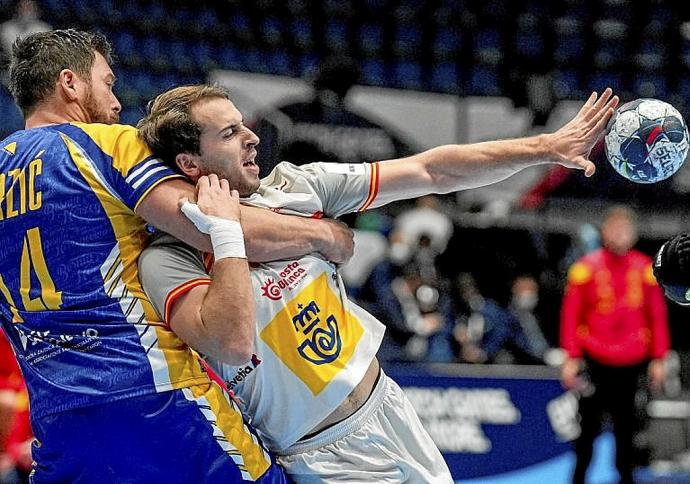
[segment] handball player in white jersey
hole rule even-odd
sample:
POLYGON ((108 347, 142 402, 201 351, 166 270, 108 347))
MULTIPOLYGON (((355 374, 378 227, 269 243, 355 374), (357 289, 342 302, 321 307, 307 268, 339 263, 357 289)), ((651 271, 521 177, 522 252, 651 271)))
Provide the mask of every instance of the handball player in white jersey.
MULTIPOLYGON (((315 254, 297 259, 252 265, 251 272, 257 320, 227 328, 228 334, 247 340, 243 363, 223 361, 214 355, 214 345, 203 337, 204 318, 223 317, 222 298, 206 296, 232 287, 232 281, 213 280, 212 259, 168 235, 160 234, 140 258, 140 277, 153 305, 184 341, 202 353, 236 395, 242 408, 269 448, 277 453, 281 464, 296 482, 453 482, 446 464, 401 389, 380 370, 376 355, 385 329, 382 323, 348 300, 336 265, 315 254)), ((217 176, 242 195, 244 204, 307 217, 337 217, 346 213, 379 207, 393 201, 434 193, 445 193, 495 183, 530 165, 554 162, 592 174, 595 166, 587 157, 619 100, 607 89, 599 98, 594 92, 575 118, 555 133, 514 140, 443 146, 403 159, 361 164, 312 163, 299 167, 283 162, 260 182, 255 161, 259 139, 242 122, 242 117, 224 90, 213 86, 185 86, 162 93, 149 107, 149 114, 138 124, 142 137, 159 157, 195 182, 217 176)), ((180 207, 199 229, 223 245, 223 221, 204 215, 206 211, 188 202, 180 207)))

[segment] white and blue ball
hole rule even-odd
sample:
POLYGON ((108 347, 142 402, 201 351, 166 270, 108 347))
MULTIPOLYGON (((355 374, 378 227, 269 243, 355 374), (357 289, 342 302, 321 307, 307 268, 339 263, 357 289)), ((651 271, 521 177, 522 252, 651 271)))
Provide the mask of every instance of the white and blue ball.
POLYGON ((668 178, 678 171, 687 157, 690 139, 687 127, 680 113, 668 103, 654 99, 639 99, 620 106, 612 117, 607 126, 605 137, 605 151, 609 161, 616 171, 626 178, 637 183, 655 183, 668 178))

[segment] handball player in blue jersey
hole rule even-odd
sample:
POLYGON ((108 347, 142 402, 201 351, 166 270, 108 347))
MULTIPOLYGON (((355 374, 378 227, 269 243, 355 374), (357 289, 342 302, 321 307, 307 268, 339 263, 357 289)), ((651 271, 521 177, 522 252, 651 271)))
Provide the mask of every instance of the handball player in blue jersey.
MULTIPOLYGON (((32 482, 164 482, 169 483, 284 482, 284 474, 240 415, 235 404, 208 376, 197 355, 158 318, 138 282, 136 260, 146 241, 145 221, 219 257, 223 276, 241 302, 236 318, 251 318, 253 313, 243 235, 247 235, 247 252, 253 260, 298 255, 316 250, 331 258, 345 260, 351 251, 351 234, 335 222, 298 219, 239 205, 226 184, 209 178, 198 190, 198 206, 225 222, 214 239, 198 232, 177 208, 180 197, 196 198, 197 190, 154 156, 139 138, 135 128, 115 124, 121 107, 112 90, 115 78, 111 68, 111 47, 103 36, 69 29, 28 35, 14 43, 10 69, 10 89, 25 118, 26 128, 0 142, 0 322, 11 342, 28 387, 34 436, 32 482)), ((214 327, 203 327, 222 361, 236 362, 252 349, 215 337, 214 327)))

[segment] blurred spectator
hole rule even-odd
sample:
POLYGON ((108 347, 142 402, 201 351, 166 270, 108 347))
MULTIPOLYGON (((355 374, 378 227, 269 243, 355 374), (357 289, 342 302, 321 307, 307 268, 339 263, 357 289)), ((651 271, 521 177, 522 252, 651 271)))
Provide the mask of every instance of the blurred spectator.
POLYGON ((669 348, 669 338, 666 308, 662 293, 653 276, 650 258, 632 248, 638 238, 633 214, 626 206, 612 208, 605 217, 601 229, 603 247, 579 259, 568 271, 568 283, 563 301, 561 327, 561 345, 568 354, 562 369, 563 386, 581 392, 579 408, 581 434, 575 443, 577 460, 572 482, 583 483, 592 454, 593 441, 601 430, 602 416, 606 412, 611 416, 616 443, 616 465, 622 483, 631 483, 634 464, 633 453, 633 438, 639 424, 636 418, 635 397, 638 390, 638 383, 647 369, 650 387, 659 391, 665 375, 664 358, 669 348), (579 375, 584 367, 586 377, 579 375))
POLYGON ((459 360, 470 363, 536 364, 543 363, 544 353, 548 347, 532 312, 536 303, 536 288, 519 278, 519 283, 513 285, 515 293, 511 307, 514 312, 501 306, 493 300, 485 297, 478 291, 473 275, 466 273, 458 276, 457 285, 459 312, 464 314, 458 319, 452 334, 459 346, 459 360), (522 325, 523 321, 529 329, 529 334, 522 325))
POLYGON ((411 208, 400 213, 394 220, 394 229, 400 234, 400 240, 410 246, 414 246, 422 235, 428 236, 430 248, 435 254, 440 255, 446 250, 448 243, 454 232, 453 222, 447 214, 441 211, 438 196, 429 195, 415 199, 415 207, 411 208))
POLYGON ((340 273, 347 287, 350 298, 359 301, 362 297, 362 291, 374 268, 388 258, 389 245, 387 237, 390 231, 390 218, 380 210, 374 210, 361 213, 357 218, 353 232, 355 245, 353 255, 347 263, 340 268, 340 273))
POLYGON ((28 405, 28 397, 21 373, 10 345, 2 331, 0 331, 0 482, 7 484, 27 482, 32 463, 31 452, 31 443, 33 439, 29 422, 28 405))
POLYGON ((33 33, 52 30, 52 26, 40 19, 39 8, 34 0, 20 0, 17 4, 15 17, 1 24, 0 25, 0 47, 2 47, 2 64, 5 65, 11 52, 13 43, 18 37, 22 37, 33 33))
POLYGON ((543 131, 552 112, 556 103, 556 99, 554 94, 553 79, 549 73, 542 74, 538 73, 534 73, 528 76, 526 84, 527 98, 527 105, 532 114, 532 124, 535 131, 543 131))
POLYGON ((522 332, 525 336, 525 341, 524 348, 527 359, 535 363, 543 363, 546 352, 550 349, 537 318, 534 312, 539 301, 539 286, 535 278, 530 275, 520 275, 513 282, 511 290, 512 295, 510 304, 508 309, 519 325, 522 332))
POLYGON ((441 362, 449 362, 454 359, 451 344, 451 333, 455 318, 447 282, 439 277, 435 268, 436 260, 435 253, 430 248, 430 239, 425 234, 421 236, 416 247, 402 257, 393 254, 394 247, 399 246, 399 233, 392 233, 389 258, 375 266, 367 283, 369 299, 362 303, 387 325, 386 335, 379 354, 380 358, 386 360, 403 360, 441 362))
POLYGON ((493 301, 482 296, 477 288, 474 278, 470 273, 458 275, 457 284, 458 303, 462 309, 462 315, 458 319, 453 331, 453 335, 460 348, 459 359, 464 362, 471 363, 484 363, 500 351, 500 345, 490 344, 499 339, 491 337, 496 334, 496 329, 500 330, 504 326, 497 322, 504 317, 504 311, 493 301))
POLYGON ((402 313, 405 325, 412 335, 405 347, 408 356, 413 359, 424 360, 432 362, 450 362, 453 357, 450 342, 450 332, 453 326, 454 316, 450 299, 445 287, 436 278, 429 279, 423 275, 423 267, 416 262, 406 265, 401 276, 395 278, 390 286, 402 313))
POLYGON ((263 175, 269 173, 277 163, 284 160, 298 165, 316 161, 334 161, 348 163, 369 162, 402 157, 411 154, 411 150, 404 142, 377 123, 348 109, 345 101, 350 88, 360 81, 360 66, 350 57, 336 56, 324 61, 313 82, 315 92, 313 100, 285 105, 276 110, 264 113, 257 122, 255 131, 261 139, 261 167, 263 175), (313 159, 314 153, 324 154, 320 159, 313 159))

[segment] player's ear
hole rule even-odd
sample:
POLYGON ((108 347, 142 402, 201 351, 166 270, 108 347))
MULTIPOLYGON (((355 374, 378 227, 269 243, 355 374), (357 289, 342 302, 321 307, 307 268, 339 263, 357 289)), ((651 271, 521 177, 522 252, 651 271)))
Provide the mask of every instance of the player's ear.
POLYGON ((191 155, 187 153, 178 153, 175 159, 176 164, 180 171, 190 179, 195 180, 201 176, 201 170, 200 161, 198 156, 191 155))
POLYGON ((78 78, 72 70, 68 69, 63 69, 58 76, 58 90, 66 99, 71 101, 77 99, 77 88, 78 78))

